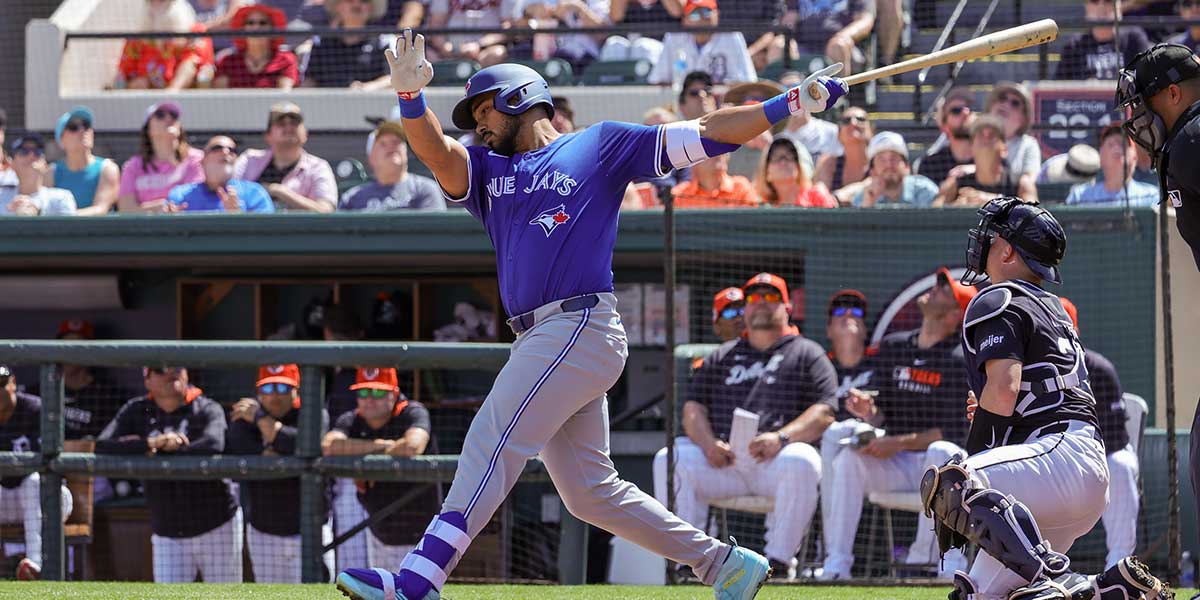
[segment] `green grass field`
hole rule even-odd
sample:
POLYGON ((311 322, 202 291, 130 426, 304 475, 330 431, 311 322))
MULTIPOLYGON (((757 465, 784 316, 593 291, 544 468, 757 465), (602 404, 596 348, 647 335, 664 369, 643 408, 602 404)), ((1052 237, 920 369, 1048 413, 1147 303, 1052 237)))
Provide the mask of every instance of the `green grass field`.
MULTIPOLYGON (((336 600, 345 598, 331 585, 224 585, 214 584, 158 585, 146 583, 46 583, 0 582, 0 599, 109 600, 186 600, 196 599, 229 600, 336 600)), ((711 590, 697 586, 646 587, 626 586, 491 586, 449 585, 445 591, 446 600, 564 599, 569 600, 696 600, 712 598, 711 590)), ((883 600, 944 600, 950 588, 932 587, 909 588, 796 585, 776 585, 766 587, 757 597, 762 600, 841 600, 860 599, 883 600)), ((1196 590, 1185 590, 1177 595, 1180 600, 1188 599, 1196 590)))

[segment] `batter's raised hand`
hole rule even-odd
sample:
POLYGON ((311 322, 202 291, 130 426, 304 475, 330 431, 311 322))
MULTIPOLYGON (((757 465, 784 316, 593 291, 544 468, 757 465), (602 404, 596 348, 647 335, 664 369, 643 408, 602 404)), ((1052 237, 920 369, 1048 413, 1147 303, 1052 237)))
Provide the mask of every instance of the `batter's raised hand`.
MULTIPOLYGON (((843 63, 835 63, 808 76, 798 87, 792 89, 798 91, 796 97, 800 107, 811 113, 821 112, 830 108, 843 96, 848 93, 848 85, 840 78, 834 76, 842 71, 843 63)), ((794 115, 798 111, 789 101, 789 107, 794 115)), ((791 101, 793 92, 789 90, 789 99, 791 101)))
POLYGON ((405 29, 402 36, 398 37, 391 48, 384 51, 390 67, 392 88, 404 99, 409 99, 429 84, 433 76, 433 69, 425 54, 425 37, 419 34, 414 35, 411 29, 405 29))

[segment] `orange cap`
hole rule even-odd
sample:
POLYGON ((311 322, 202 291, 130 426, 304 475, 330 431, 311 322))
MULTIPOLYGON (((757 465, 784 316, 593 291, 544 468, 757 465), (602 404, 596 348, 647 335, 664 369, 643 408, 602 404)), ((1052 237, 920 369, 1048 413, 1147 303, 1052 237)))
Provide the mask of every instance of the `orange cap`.
POLYGON ((255 385, 260 386, 269 383, 281 383, 297 387, 299 386, 300 375, 300 371, 297 364, 284 364, 280 365, 265 365, 260 367, 258 371, 258 379, 255 385))
POLYGON ((743 292, 744 292, 755 286, 766 286, 774 288, 781 292, 783 304, 790 304, 790 300, 787 283, 784 279, 776 275, 764 272, 756 275, 747 281, 742 287, 743 292))
POLYGON ((90 340, 95 339, 94 325, 89 321, 80 319, 68 319, 61 322, 58 329, 57 336, 60 339, 67 335, 74 335, 84 339, 90 340))
POLYGON ((746 299, 741 288, 733 287, 729 287, 720 291, 714 296, 713 305, 713 320, 716 321, 721 311, 730 304, 734 302, 742 302, 746 299))
POLYGON ((1079 330, 1079 325, 1077 309, 1073 302, 1065 297, 1059 297, 1060 301, 1064 309, 1071 319, 1077 333, 1079 330))
POLYGON ((718 10, 717 0, 687 0, 687 1, 683 9, 683 14, 686 15, 698 8, 709 8, 713 10, 718 10))
POLYGON ((952 276, 948 268, 942 267, 936 272, 939 279, 945 278, 961 308, 965 312, 968 305, 978 292, 977 288, 961 284, 958 279, 952 276))
POLYGON ((356 383, 350 387, 350 390, 367 389, 379 389, 399 392, 397 372, 394 368, 387 368, 369 367, 367 368, 358 368, 356 375, 356 383))

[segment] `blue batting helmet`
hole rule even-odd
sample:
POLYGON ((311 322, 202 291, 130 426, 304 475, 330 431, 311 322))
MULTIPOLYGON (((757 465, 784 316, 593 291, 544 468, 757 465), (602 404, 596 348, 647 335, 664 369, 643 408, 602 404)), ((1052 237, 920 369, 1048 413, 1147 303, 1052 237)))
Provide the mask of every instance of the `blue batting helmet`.
POLYGON ((507 63, 492 66, 482 69, 471 76, 467 83, 464 97, 455 105, 452 115, 452 120, 455 126, 462 130, 473 130, 477 124, 472 112, 472 100, 483 94, 495 91, 494 106, 500 112, 511 115, 519 115, 538 104, 544 104, 550 116, 554 115, 554 108, 547 82, 534 70, 524 65, 507 63))

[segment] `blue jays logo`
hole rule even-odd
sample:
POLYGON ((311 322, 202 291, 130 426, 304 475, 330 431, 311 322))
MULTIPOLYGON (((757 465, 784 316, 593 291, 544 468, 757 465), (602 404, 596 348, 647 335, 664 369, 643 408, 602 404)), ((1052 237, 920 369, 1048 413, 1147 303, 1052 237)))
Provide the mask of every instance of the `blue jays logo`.
POLYGON ((565 205, 560 203, 557 207, 545 210, 528 223, 532 225, 540 225, 543 229, 547 237, 559 226, 567 222, 572 217, 565 212, 565 205))

